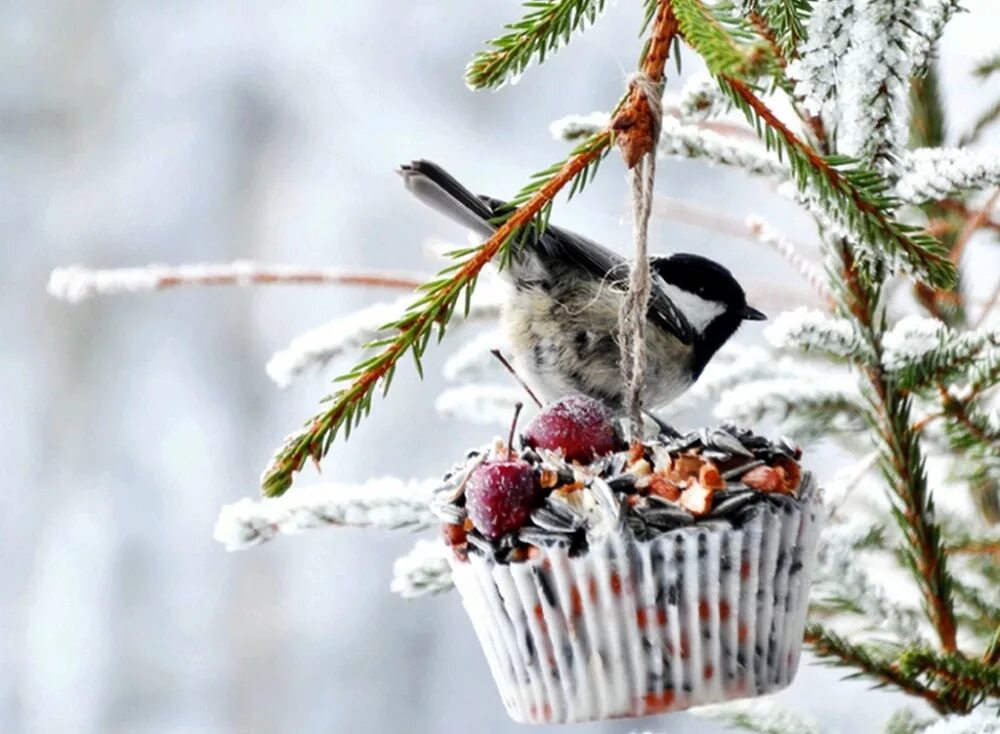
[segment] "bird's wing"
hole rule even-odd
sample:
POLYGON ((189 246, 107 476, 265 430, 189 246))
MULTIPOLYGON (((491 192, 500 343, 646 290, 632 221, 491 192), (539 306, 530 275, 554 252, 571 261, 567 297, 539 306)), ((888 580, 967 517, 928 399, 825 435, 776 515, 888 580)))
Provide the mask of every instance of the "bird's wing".
MULTIPOLYGON (((581 235, 550 225, 543 234, 535 248, 542 260, 550 258, 561 265, 569 265, 580 269, 594 279, 623 285, 628 282, 629 264, 624 257, 581 235)), ((690 345, 694 340, 694 330, 685 316, 668 296, 662 285, 662 280, 654 271, 652 275, 653 282, 650 295, 647 317, 659 326, 673 335, 683 344, 690 345)))

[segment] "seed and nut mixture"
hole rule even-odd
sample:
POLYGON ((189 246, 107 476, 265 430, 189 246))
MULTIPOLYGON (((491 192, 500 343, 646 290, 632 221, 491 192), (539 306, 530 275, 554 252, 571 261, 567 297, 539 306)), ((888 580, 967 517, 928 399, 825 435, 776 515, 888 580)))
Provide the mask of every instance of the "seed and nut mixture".
POLYGON ((475 469, 509 453, 499 439, 489 449, 470 451, 465 462, 445 476, 445 483, 438 491, 433 509, 443 522, 443 537, 460 560, 475 552, 501 563, 525 561, 539 555, 539 547, 566 544, 571 555, 583 553, 590 544, 612 532, 629 533, 638 540, 648 540, 671 531, 697 524, 703 527, 740 527, 754 516, 761 503, 769 503, 777 509, 796 504, 803 477, 799 462, 803 451, 785 436, 775 442, 726 422, 715 428, 706 428, 681 435, 664 426, 657 439, 602 456, 587 464, 564 461, 561 451, 525 448, 511 460, 526 462, 534 476, 536 492, 526 519, 518 528, 490 538, 472 521, 467 503, 466 482, 475 469))

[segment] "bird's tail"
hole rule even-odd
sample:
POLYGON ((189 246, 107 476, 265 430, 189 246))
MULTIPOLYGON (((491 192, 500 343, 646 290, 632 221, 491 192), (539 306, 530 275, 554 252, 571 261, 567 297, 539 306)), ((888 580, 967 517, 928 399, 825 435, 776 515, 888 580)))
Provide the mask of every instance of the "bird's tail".
POLYGON ((490 223, 504 203, 487 197, 481 197, 474 194, 438 165, 427 160, 417 160, 400 167, 399 172, 407 189, 425 204, 482 236, 488 236, 494 232, 496 227, 490 223))

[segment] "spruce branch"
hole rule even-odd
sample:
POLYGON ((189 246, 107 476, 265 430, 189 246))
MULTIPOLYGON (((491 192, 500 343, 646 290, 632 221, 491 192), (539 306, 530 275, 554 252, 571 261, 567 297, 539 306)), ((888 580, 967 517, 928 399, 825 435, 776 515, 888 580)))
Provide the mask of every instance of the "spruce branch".
POLYGON ((959 0, 927 0, 920 21, 920 25, 916 32, 915 39, 910 52, 915 76, 920 77, 925 75, 931 67, 934 57, 935 48, 948 23, 956 13, 965 11, 959 0))
POLYGON ((822 734, 824 730, 817 722, 782 706, 769 699, 749 699, 698 707, 692 710, 695 715, 725 724, 728 727, 737 728, 758 734, 822 734))
POLYGON ((414 290, 423 282, 420 276, 405 273, 349 271, 332 268, 310 268, 287 265, 257 263, 249 261, 237 261, 227 264, 195 264, 175 266, 150 265, 138 268, 92 269, 79 266, 59 267, 51 272, 48 284, 48 293, 55 298, 76 303, 97 295, 114 295, 167 289, 185 286, 239 286, 285 284, 301 285, 334 284, 409 290, 414 290))
MULTIPOLYGON (((336 318, 296 336, 283 348, 274 353, 266 365, 267 373, 278 386, 286 387, 310 370, 321 369, 340 356, 363 347, 367 343, 387 335, 386 324, 392 322, 405 310, 413 299, 408 297, 385 303, 376 303, 342 317, 336 318)), ((498 288, 486 288, 481 285, 477 290, 466 314, 466 321, 494 321, 499 317, 502 294, 498 288)))
MULTIPOLYGON (((871 411, 869 419, 877 431, 881 466, 891 496, 897 500, 892 513, 904 539, 903 558, 923 596, 925 610, 945 651, 955 651, 957 634, 951 576, 948 567, 940 530, 936 520, 934 504, 927 483, 925 462, 912 416, 912 403, 879 365, 863 370, 868 387, 866 392, 871 411)), ((880 312, 881 289, 879 284, 867 284, 860 279, 851 247, 845 240, 835 242, 834 251, 839 261, 837 291, 841 312, 853 318, 881 359, 881 339, 886 327, 880 312)))
POLYGON ((995 73, 1000 71, 1000 53, 996 53, 991 57, 985 59, 976 64, 973 70, 974 75, 982 79, 987 79, 995 73))
POLYGON ((527 0, 523 6, 527 11, 522 19, 505 26, 509 33, 488 42, 489 48, 476 54, 466 69, 466 82, 473 89, 496 88, 519 77, 535 59, 540 65, 550 55, 568 43, 573 33, 594 23, 604 9, 605 0, 527 0))
POLYGON ((389 588, 404 598, 411 599, 447 592, 453 588, 451 570, 447 560, 451 550, 439 541, 420 539, 410 552, 395 561, 393 567, 393 579, 389 588))
POLYGON ((978 357, 1000 347, 1000 331, 984 328, 960 333, 953 330, 939 320, 914 316, 909 316, 899 321, 890 331, 884 333, 882 361, 884 368, 892 377, 898 387, 904 390, 920 390, 944 382, 950 383, 969 373, 974 368, 978 357))
POLYGON ((761 48, 747 45, 754 40, 754 35, 737 13, 735 7, 727 3, 719 3, 709 7, 701 0, 672 0, 680 29, 685 42, 698 52, 712 75, 727 74, 743 75, 759 62, 761 48))
POLYGON ((881 259, 880 247, 889 253, 898 254, 915 274, 922 275, 928 282, 941 287, 952 287, 956 278, 955 269, 939 242, 916 228, 898 222, 890 212, 898 203, 889 196, 887 183, 881 176, 860 166, 855 160, 842 156, 823 156, 792 132, 754 92, 748 84, 731 76, 721 75, 720 80, 724 89, 759 132, 769 148, 776 147, 786 155, 799 190, 811 189, 832 218, 855 234, 866 247, 869 256, 877 261, 881 259))
POLYGON ((795 83, 794 96, 808 114, 818 117, 829 127, 834 126, 838 120, 838 80, 841 63, 851 47, 853 25, 856 19, 854 0, 815 0, 806 27, 806 40, 799 45, 797 57, 788 61, 787 77, 795 83))
POLYGON ((807 626, 805 633, 805 641, 815 655, 829 663, 854 668, 857 672, 851 676, 863 676, 874 680, 880 684, 894 686, 906 693, 923 699, 941 714, 958 712, 965 713, 966 709, 957 706, 952 702, 945 700, 939 693, 920 681, 918 676, 902 672, 896 661, 873 647, 850 642, 831 630, 814 623, 807 626))
POLYGON ((919 205, 941 200, 957 195, 989 188, 1000 185, 1000 156, 953 148, 920 148, 908 152, 902 157, 899 168, 900 175, 893 192, 902 202, 919 205))
POLYGON ((436 327, 440 339, 463 294, 467 309, 478 277, 488 262, 499 256, 502 262, 508 249, 522 237, 533 236, 547 219, 554 198, 566 185, 571 185, 571 195, 584 186, 606 153, 612 141, 611 131, 604 131, 581 144, 566 161, 539 173, 510 203, 513 208, 491 237, 478 247, 453 252, 456 262, 441 272, 437 278, 421 286, 423 294, 401 318, 385 327, 397 333, 368 344, 380 351, 337 380, 350 383, 328 399, 326 407, 281 446, 264 472, 261 480, 262 492, 268 496, 280 496, 291 486, 293 476, 310 457, 317 462, 324 456, 341 428, 348 435, 370 410, 375 388, 380 384, 386 394, 400 359, 408 353, 413 354, 419 373, 422 369, 421 360, 436 327))
POLYGON ((825 303, 832 303, 832 296, 820 274, 813 265, 802 256, 795 244, 775 230, 764 220, 755 216, 746 218, 746 225, 753 237, 758 241, 777 251, 816 292, 825 303))
POLYGON ((851 47, 844 60, 840 84, 845 93, 841 97, 841 118, 839 148, 845 153, 862 160, 875 169, 888 175, 894 171, 895 163, 907 141, 906 109, 912 64, 909 52, 909 42, 918 5, 917 0, 881 0, 877 2, 862 3, 858 7, 851 47))
POLYGON ((790 311, 783 312, 765 330, 764 335, 771 345, 780 350, 798 350, 809 353, 817 351, 837 359, 846 360, 863 365, 871 365, 875 360, 874 351, 849 319, 830 316, 822 312, 804 307, 790 311))
POLYGON ((1000 97, 992 105, 981 113, 974 121, 967 131, 962 134, 958 141, 958 147, 963 148, 975 143, 979 140, 983 132, 1000 120, 1000 97))
POLYGON ((799 45, 806 39, 806 26, 811 10, 811 0, 761 0, 757 4, 757 10, 748 16, 751 22, 768 42, 773 44, 780 52, 779 58, 787 59, 797 57, 799 45))
POLYGON ((307 530, 336 526, 371 527, 392 530, 420 530, 431 526, 437 522, 429 507, 433 491, 439 483, 434 481, 408 482, 392 477, 369 480, 359 485, 330 483, 302 489, 287 497, 256 500, 246 498, 221 508, 214 530, 214 537, 230 551, 246 549, 271 540, 280 535, 297 534, 307 530))
POLYGON ((934 688, 941 697, 949 701, 950 710, 964 713, 970 711, 988 698, 1000 698, 1000 666, 991 665, 979 659, 965 657, 958 654, 943 655, 929 649, 917 647, 905 650, 899 657, 896 665, 904 675, 922 680, 926 686, 934 688))

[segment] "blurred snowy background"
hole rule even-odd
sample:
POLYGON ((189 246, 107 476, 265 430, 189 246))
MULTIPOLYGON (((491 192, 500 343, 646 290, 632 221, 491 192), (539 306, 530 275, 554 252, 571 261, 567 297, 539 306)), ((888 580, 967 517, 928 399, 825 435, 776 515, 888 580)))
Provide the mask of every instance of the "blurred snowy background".
MULTIPOLYGON (((248 258, 311 265, 430 270, 424 246, 430 237, 463 243, 464 235, 408 197, 392 171, 413 156, 435 159, 479 190, 510 196, 529 175, 567 152, 546 130, 551 119, 605 107, 618 96, 638 54, 639 3, 622 3, 552 62, 498 93, 471 93, 462 82, 462 68, 475 49, 520 12, 515 2, 336 3, 331 0, 34 0, 0 5, 0 442, 4 447, 0 508, 0 732, 168 733, 512 731, 456 595, 406 603, 388 591, 392 560, 412 545, 413 537, 352 531, 317 532, 230 555, 211 539, 219 505, 256 493, 258 473, 281 438, 312 412, 340 364, 280 392, 262 369, 270 354, 300 332, 387 295, 338 287, 183 291, 92 300, 74 309, 45 295, 46 274, 56 265, 118 266, 248 258)), ((491 438, 493 427, 442 420, 433 411, 443 356, 474 331, 457 329, 442 348, 432 350, 424 385, 405 364, 390 397, 348 443, 336 445, 325 465, 326 476, 349 482, 387 473, 418 478, 439 475, 469 446, 491 438)), ((759 212, 788 235, 808 241, 807 220, 756 180, 694 163, 669 162, 661 166, 658 192, 738 217, 759 212)), ((751 243, 662 218, 653 223, 656 248, 703 252, 730 265, 766 309, 794 305, 809 294, 777 256, 751 243)), ((846 732, 874 729, 901 700, 860 683, 836 684, 838 672, 806 665, 783 699, 846 732)), ((967 70, 993 49, 1000 11, 990 0, 972 0, 946 36, 945 91, 952 115, 969 120, 988 102, 967 70)), ((588 194, 556 210, 555 220, 620 247, 629 240, 622 165, 613 156, 588 194)), ((652 720, 580 726, 579 731, 718 732, 717 726, 684 714, 652 720)), ((821 469, 832 460, 818 451, 810 462, 821 469)))

